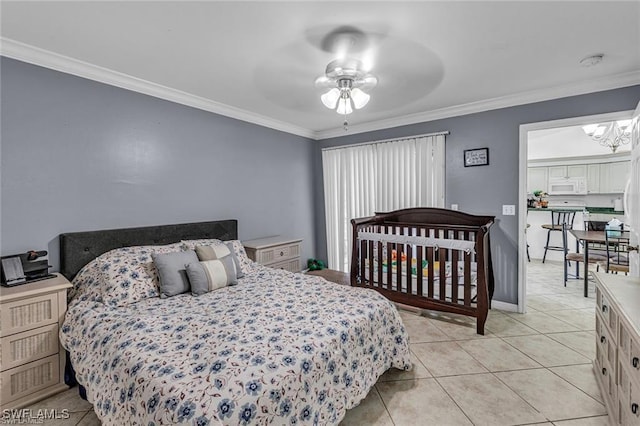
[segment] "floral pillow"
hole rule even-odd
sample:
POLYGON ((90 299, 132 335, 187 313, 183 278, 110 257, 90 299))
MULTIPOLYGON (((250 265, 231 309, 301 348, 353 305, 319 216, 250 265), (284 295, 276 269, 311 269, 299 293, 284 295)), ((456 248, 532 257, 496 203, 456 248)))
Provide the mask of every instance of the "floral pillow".
POLYGON ((241 242, 238 240, 227 241, 232 244, 231 245, 238 261, 242 273, 247 274, 253 271, 255 268, 256 263, 247 256, 245 249, 241 242))
POLYGON ((159 297, 157 271, 152 259, 152 253, 160 254, 181 251, 182 247, 180 243, 161 246, 145 246, 125 247, 109 251, 96 259, 101 275, 101 290, 103 303, 114 306, 125 306, 147 298, 159 297))
POLYGON ((216 239, 198 239, 194 240, 181 240, 182 250, 195 250, 195 246, 211 246, 216 245, 223 244, 223 241, 216 239))

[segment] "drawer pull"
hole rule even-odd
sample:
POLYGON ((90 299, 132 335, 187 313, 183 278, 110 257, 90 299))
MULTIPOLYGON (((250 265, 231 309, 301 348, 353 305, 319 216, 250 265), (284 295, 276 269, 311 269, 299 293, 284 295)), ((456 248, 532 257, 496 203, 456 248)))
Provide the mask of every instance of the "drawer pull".
POLYGON ((637 403, 632 403, 631 406, 631 410, 633 414, 638 414, 638 409, 639 407, 637 403))
POLYGON ((603 367, 602 370, 602 374, 605 375, 606 375, 607 371, 606 368, 603 367))
POLYGON ((638 368, 640 363, 640 359, 637 357, 633 357, 632 362, 632 364, 634 368, 638 368))
POLYGON ((283 255, 284 257, 284 253, 282 250, 280 253, 281 258, 283 255))
POLYGON ((601 336, 600 342, 603 343, 605 343, 606 339, 607 338, 603 335, 604 336, 601 336))
POLYGON ((607 312, 608 308, 608 306, 607 305, 603 305, 602 308, 602 312, 605 313, 607 312))

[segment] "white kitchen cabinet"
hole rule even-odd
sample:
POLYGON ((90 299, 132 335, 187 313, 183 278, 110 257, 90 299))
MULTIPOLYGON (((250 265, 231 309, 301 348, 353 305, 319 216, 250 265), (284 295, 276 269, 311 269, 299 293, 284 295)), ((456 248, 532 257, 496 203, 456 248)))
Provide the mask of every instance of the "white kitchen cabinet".
POLYGON ((567 166, 551 166, 547 168, 548 170, 548 177, 552 179, 559 178, 565 178, 567 174, 567 166))
POLYGON ((623 193, 630 174, 630 161, 623 161, 619 162, 604 163, 600 164, 600 184, 599 193, 623 193))
POLYGON ((527 182, 527 192, 532 193, 535 191, 539 190, 547 192, 548 188, 547 185, 548 181, 547 176, 547 171, 548 167, 529 167, 527 171, 527 175, 528 179, 527 182))
POLYGON ((600 164, 588 164, 587 167, 587 190, 588 194, 595 194, 600 193, 600 164))
POLYGON ((587 177, 587 164, 579 164, 577 165, 571 165, 549 166, 548 169, 548 179, 560 178, 587 177))

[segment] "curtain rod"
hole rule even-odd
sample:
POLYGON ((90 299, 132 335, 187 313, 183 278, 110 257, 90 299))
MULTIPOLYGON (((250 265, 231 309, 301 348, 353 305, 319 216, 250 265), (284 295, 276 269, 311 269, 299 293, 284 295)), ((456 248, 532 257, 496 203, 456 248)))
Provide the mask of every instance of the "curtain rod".
POLYGON ((351 144, 322 148, 321 151, 326 151, 351 147, 377 144, 408 139, 423 137, 435 136, 442 135, 447 135, 451 133, 448 131, 439 131, 441 132, 436 132, 404 137, 392 138, 381 140, 351 144))

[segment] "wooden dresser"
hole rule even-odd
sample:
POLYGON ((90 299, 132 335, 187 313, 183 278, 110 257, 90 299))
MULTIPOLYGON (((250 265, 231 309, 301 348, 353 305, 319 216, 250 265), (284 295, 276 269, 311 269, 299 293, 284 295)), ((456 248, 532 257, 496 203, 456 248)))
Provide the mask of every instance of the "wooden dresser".
POLYGON ((287 270, 293 272, 300 272, 302 268, 300 259, 301 245, 302 239, 294 239, 277 236, 269 237, 245 241, 242 242, 249 258, 261 264, 274 268, 287 270))
POLYGON ((620 275, 596 273, 596 358, 594 362, 594 370, 601 393, 606 404, 611 424, 632 425, 640 425, 640 279, 620 275))
POLYGON ((54 278, 39 281, 10 288, 0 287, 0 371, 0 384, 2 405, 3 409, 21 408, 68 388, 64 383, 65 351, 60 344, 58 333, 64 319, 67 303, 67 289, 72 286, 62 275, 56 274, 54 278))

